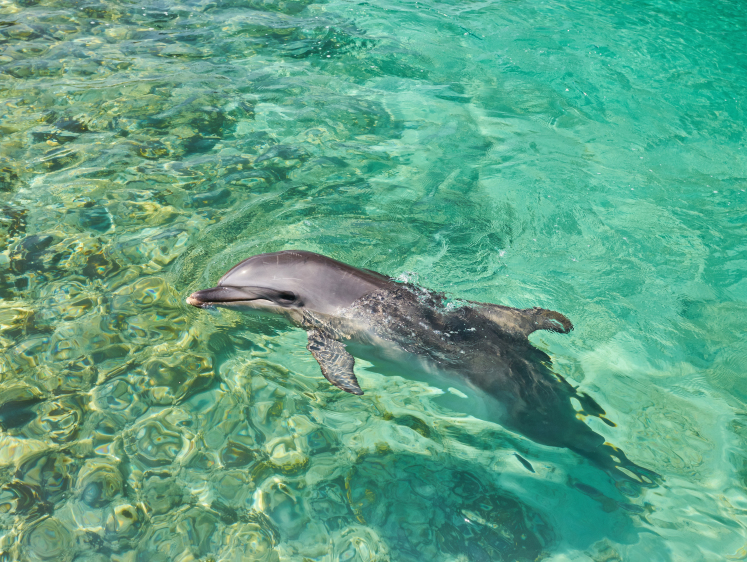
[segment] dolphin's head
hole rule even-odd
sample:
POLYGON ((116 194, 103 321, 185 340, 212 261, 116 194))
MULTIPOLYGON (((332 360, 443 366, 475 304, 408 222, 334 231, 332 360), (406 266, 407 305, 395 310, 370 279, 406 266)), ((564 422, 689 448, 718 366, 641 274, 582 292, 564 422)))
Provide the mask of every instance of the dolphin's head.
POLYGON ((186 303, 199 307, 217 306, 240 309, 253 309, 276 313, 284 313, 304 308, 331 315, 367 294, 392 282, 387 278, 374 272, 358 269, 315 253, 290 250, 253 256, 241 262, 228 271, 219 281, 216 287, 195 292, 186 299, 186 303))

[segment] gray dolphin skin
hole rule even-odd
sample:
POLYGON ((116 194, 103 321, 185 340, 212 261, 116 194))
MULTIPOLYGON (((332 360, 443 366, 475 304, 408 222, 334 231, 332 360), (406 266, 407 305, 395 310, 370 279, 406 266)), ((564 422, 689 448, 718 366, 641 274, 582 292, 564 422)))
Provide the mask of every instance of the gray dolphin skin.
POLYGON ((288 250, 252 256, 233 267, 219 281, 216 287, 195 292, 186 299, 188 304, 198 307, 223 307, 240 310, 254 310, 281 315, 308 333, 308 348, 321 367, 321 372, 330 383, 351 394, 363 395, 354 371, 354 359, 347 346, 360 356, 366 354, 396 361, 414 360, 418 368, 445 373, 447 378, 488 397, 492 415, 500 424, 540 444, 571 449, 600 465, 614 476, 648 486, 655 485, 658 475, 635 464, 580 419, 584 415, 597 416, 610 426, 615 425, 604 417, 604 410, 589 396, 578 391, 550 369, 551 358, 529 342, 528 336, 537 329, 565 333, 573 329, 571 322, 560 313, 540 308, 518 309, 492 304, 467 301, 462 307, 445 306, 444 296, 406 283, 400 283, 373 271, 357 268, 321 255, 306 251, 288 250), (575 399, 583 410, 578 413, 570 399, 575 399))

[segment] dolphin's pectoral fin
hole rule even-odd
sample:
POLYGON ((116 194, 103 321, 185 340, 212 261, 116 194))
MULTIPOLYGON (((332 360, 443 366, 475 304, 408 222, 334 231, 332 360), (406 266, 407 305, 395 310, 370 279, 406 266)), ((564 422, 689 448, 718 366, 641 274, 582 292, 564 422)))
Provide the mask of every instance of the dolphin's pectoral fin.
POLYGON ((364 395, 359 385, 353 370, 354 364, 354 357, 346 351, 345 345, 336 340, 324 337, 318 330, 310 330, 308 334, 308 343, 307 347, 319 364, 323 375, 330 383, 347 392, 357 395, 364 395))

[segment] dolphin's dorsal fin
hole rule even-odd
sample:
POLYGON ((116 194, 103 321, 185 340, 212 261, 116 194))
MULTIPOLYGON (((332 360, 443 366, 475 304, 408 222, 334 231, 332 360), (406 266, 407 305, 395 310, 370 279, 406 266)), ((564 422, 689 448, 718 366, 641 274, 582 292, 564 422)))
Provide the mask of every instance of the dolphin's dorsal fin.
POLYGON ((502 331, 516 337, 522 335, 526 337, 537 330, 548 330, 563 333, 567 333, 574 329, 570 320, 562 314, 558 312, 537 307, 529 309, 519 309, 488 303, 470 302, 478 312, 498 325, 502 331))
POLYGON ((363 394, 353 370, 354 364, 354 357, 346 351, 345 345, 336 340, 325 337, 320 331, 313 329, 308 332, 308 343, 307 347, 319 364, 323 375, 331 383, 341 389, 352 394, 359 395, 363 394))

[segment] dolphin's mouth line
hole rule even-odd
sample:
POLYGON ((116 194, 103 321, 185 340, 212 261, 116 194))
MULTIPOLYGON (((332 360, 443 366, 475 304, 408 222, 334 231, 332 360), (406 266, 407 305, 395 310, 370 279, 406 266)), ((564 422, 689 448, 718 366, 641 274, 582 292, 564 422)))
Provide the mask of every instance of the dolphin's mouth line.
POLYGON ((186 299, 187 304, 200 308, 209 308, 214 309, 222 304, 232 304, 246 302, 246 303, 258 300, 264 300, 259 298, 255 299, 241 298, 234 299, 212 300, 201 300, 193 294, 186 299))
POLYGON ((189 304, 203 309, 205 305, 215 305, 256 301, 266 301, 281 306, 299 305, 300 303, 297 297, 293 292, 287 291, 281 291, 263 287, 238 287, 232 286, 220 285, 216 287, 195 292, 190 295, 185 301, 189 304))

